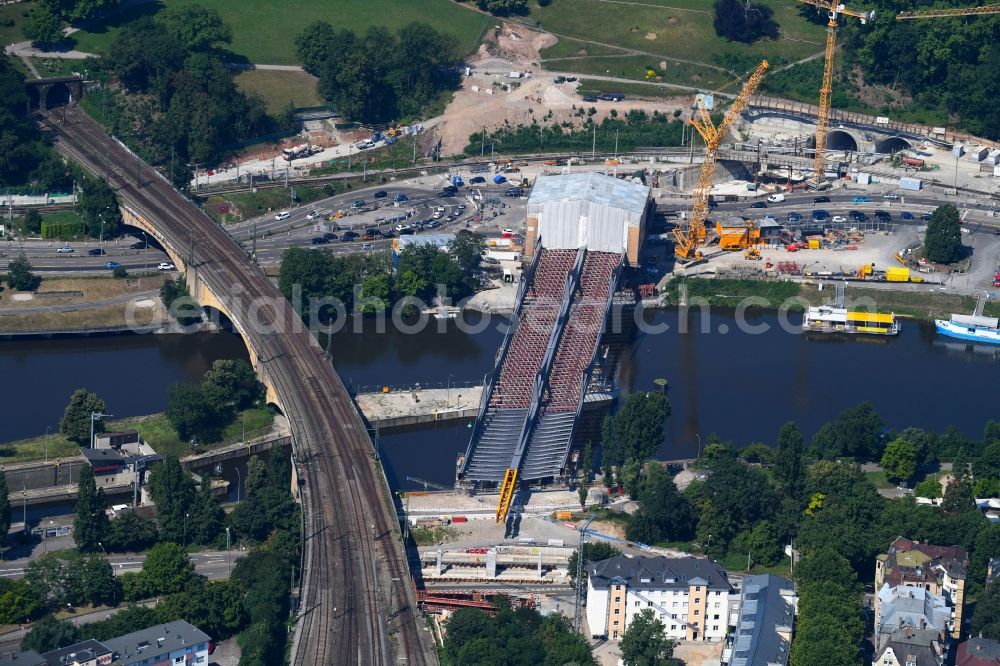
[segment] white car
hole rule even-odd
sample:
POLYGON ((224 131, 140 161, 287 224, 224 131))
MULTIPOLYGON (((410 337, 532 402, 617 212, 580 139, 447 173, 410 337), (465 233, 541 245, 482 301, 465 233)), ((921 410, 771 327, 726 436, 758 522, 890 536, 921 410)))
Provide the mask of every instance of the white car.
POLYGON ((894 193, 888 193, 884 195, 883 194, 883 199, 886 200, 897 200, 899 199, 899 195, 894 193))
POLYGON ((841 216, 837 215, 839 216, 833 216, 832 218, 832 222, 835 223, 846 223, 847 221, 846 217, 841 216))
POLYGON ((66 246, 59 247, 56 251, 58 253, 72 253, 76 250, 70 246, 66 245, 66 246))
POLYGON ((163 271, 172 271, 177 269, 174 264, 167 262, 162 262, 157 265, 158 270, 163 271))
POLYGON ((433 213, 431 217, 436 220, 441 219, 439 218, 443 217, 444 213, 439 210, 433 213))
POLYGON ((282 212, 278 212, 275 216, 275 220, 280 221, 287 219, 290 217, 290 212, 286 211, 280 211, 282 212))
POLYGON ((398 224, 394 226, 395 231, 399 232, 410 227, 410 225, 404 224, 398 224))
POLYGON ((320 213, 316 210, 312 210, 307 214, 306 219, 309 220, 313 220, 319 217, 320 213))

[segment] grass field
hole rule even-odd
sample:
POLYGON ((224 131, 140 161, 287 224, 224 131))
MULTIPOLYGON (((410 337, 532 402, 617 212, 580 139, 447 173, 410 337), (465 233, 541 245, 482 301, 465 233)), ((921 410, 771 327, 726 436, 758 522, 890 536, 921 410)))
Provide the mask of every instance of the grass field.
MULTIPOLYGON (((135 429, 159 454, 182 457, 192 452, 187 442, 181 442, 164 414, 109 421, 106 425, 107 430, 135 429)), ((44 459, 47 444, 48 458, 75 456, 79 451, 79 446, 55 431, 47 437, 43 435, 18 441, 0 444, 0 463, 6 464, 44 459)), ((222 440, 207 446, 199 445, 199 449, 214 448, 242 441, 244 414, 246 418, 246 436, 248 440, 265 434, 273 425, 274 413, 268 409, 249 409, 237 414, 235 422, 225 429, 222 440)))
MULTIPOLYGON (((362 33, 370 26, 377 25, 394 29, 413 21, 422 21, 456 36, 462 53, 473 51, 490 21, 488 17, 459 7, 449 0, 368 0, 364 2, 331 2, 327 0, 299 0, 292 6, 261 0, 201 0, 197 3, 215 8, 233 31, 232 52, 252 62, 274 64, 297 64, 294 39, 309 23, 319 20, 329 21, 336 29, 350 29, 362 33)), ((134 6, 118 14, 105 24, 74 34, 77 50, 101 53, 110 43, 122 25, 141 16, 154 14, 165 7, 181 5, 189 0, 159 0, 153 3, 134 6)))
POLYGON ((4 19, 12 19, 15 25, 9 26, 0 25, 0 43, 4 46, 24 40, 23 31, 23 27, 26 20, 25 15, 31 11, 37 6, 37 2, 32 1, 0 6, 0 23, 5 23, 4 19))
POLYGON ((323 101, 316 92, 317 78, 305 72, 250 70, 236 74, 235 81, 238 87, 245 92, 258 94, 264 101, 269 113, 276 114, 283 112, 290 101, 297 109, 322 105, 323 101))
MULTIPOLYGON (((532 6, 531 18, 540 21, 543 30, 581 41, 546 49, 542 54, 543 59, 576 55, 582 47, 590 55, 600 55, 597 50, 607 53, 607 45, 643 52, 651 58, 658 56, 714 65, 729 58, 768 58, 775 65, 799 59, 823 50, 824 27, 810 23, 799 15, 796 0, 764 0, 774 11, 774 15, 781 28, 781 36, 776 40, 763 40, 751 45, 738 44, 718 37, 714 32, 711 3, 701 0, 646 0, 642 3, 621 2, 616 0, 554 0, 546 7, 532 6)), ((588 67, 589 58, 569 62, 575 62, 574 68, 588 67)))

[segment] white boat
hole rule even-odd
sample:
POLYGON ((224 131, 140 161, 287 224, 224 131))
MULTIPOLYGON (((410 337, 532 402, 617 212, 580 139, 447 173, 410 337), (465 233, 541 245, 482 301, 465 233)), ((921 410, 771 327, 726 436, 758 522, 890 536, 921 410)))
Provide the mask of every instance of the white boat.
POLYGON ((433 317, 440 320, 445 319, 453 319, 457 318, 460 312, 460 308, 446 308, 440 307, 433 311, 433 317))
POLYGON ((986 298, 986 293, 980 295, 973 315, 952 314, 950 320, 935 320, 936 330, 943 335, 963 340, 993 344, 1000 344, 1000 318, 985 316, 983 314, 986 298))
POLYGON ((860 334, 890 336, 898 335, 900 329, 900 323, 893 313, 871 313, 860 311, 850 311, 845 308, 826 306, 808 307, 805 314, 802 326, 804 330, 810 332, 860 334))

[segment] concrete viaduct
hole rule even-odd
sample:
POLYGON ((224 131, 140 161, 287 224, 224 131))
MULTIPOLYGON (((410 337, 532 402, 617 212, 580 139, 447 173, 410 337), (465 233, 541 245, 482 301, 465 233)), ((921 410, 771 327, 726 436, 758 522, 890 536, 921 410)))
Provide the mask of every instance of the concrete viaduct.
POLYGON ((291 650, 291 664, 299 666, 326 664, 433 664, 437 661, 418 612, 394 505, 384 476, 374 458, 372 443, 366 425, 330 362, 323 355, 319 345, 278 289, 214 221, 77 107, 71 105, 56 112, 40 112, 38 125, 48 134, 57 150, 96 175, 105 177, 118 194, 126 223, 142 229, 156 239, 184 272, 193 297, 204 307, 216 309, 227 317, 244 340, 259 378, 267 388, 268 400, 284 413, 292 430, 295 471, 303 513, 304 551, 299 604, 291 650))

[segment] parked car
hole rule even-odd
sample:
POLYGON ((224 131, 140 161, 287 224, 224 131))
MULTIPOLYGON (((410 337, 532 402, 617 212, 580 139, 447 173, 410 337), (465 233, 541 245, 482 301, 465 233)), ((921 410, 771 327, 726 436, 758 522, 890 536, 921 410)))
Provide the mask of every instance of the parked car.
POLYGON ((831 201, 829 196, 820 196, 814 197, 813 202, 814 204, 827 203, 831 201))
POLYGON ((566 78, 563 76, 558 76, 554 78, 554 83, 557 84, 561 84, 565 82, 566 82, 566 78))
POLYGON ((470 178, 469 183, 472 184, 480 184, 485 183, 485 178, 481 176, 477 176, 470 178))
POLYGON ((363 207, 365 205, 365 201, 363 199, 359 199, 352 202, 352 208, 358 209, 363 207))
POLYGON ((290 217, 290 212, 286 211, 282 211, 275 214, 275 221, 282 221, 290 217))
POLYGON ((848 214, 850 218, 860 221, 866 219, 866 215, 863 211, 855 210, 851 210, 848 214))
POLYGON ((161 271, 172 271, 177 269, 174 264, 167 262, 162 262, 158 264, 157 269, 161 271))
POLYGON ((506 196, 514 198, 522 197, 523 193, 523 189, 519 187, 511 187, 506 192, 506 196))
POLYGON ((364 250, 373 250, 375 246, 371 243, 365 243, 361 244, 361 249, 364 250))
POLYGON ((459 203, 456 208, 460 211, 464 211, 466 208, 466 204, 462 203, 459 203))
POLYGON ((432 219, 437 220, 439 220, 445 214, 441 211, 435 211, 432 215, 432 219))
POLYGON ((435 228, 439 226, 439 224, 437 220, 430 220, 425 223, 428 228, 435 228))
POLYGON ((88 251, 88 255, 95 256, 101 256, 105 254, 105 253, 104 249, 100 248, 93 248, 88 251))
POLYGON ((921 214, 920 219, 924 221, 929 221, 932 217, 932 213, 928 212, 925 212, 921 214))
POLYGON ((400 236, 407 235, 414 235, 415 231, 411 228, 408 228, 404 229, 399 232, 400 236))
POLYGON ((122 267, 120 263, 115 261, 110 261, 105 264, 107 269, 112 270, 122 267))
POLYGON ((912 213, 905 211, 904 211, 900 213, 900 218, 904 220, 911 220, 915 219, 914 215, 912 213))
POLYGON ((871 200, 867 197, 863 196, 857 196, 853 197, 852 202, 856 204, 865 203, 869 203, 870 201, 871 200))
POLYGON ((402 193, 398 193, 394 198, 393 200, 398 203, 399 202, 403 202, 408 201, 408 197, 406 194, 402 193))
POLYGON ((796 223, 801 221, 801 215, 796 212, 789 212, 787 218, 788 222, 792 223, 796 223))
POLYGON ((761 209, 767 208, 768 207, 766 202, 760 201, 758 201, 751 204, 750 208, 761 209))
POLYGON ((337 234, 331 232, 327 232, 323 234, 323 238, 327 241, 337 240, 337 234))
POLYGON ((317 237, 315 237, 311 239, 311 243, 314 245, 318 245, 327 244, 328 240, 325 238, 321 236, 317 237))
POLYGON ((57 253, 71 253, 75 251, 71 246, 66 245, 61 247, 56 250, 57 253))
POLYGON ((832 222, 835 223, 840 224, 845 223, 847 222, 847 218, 838 215, 832 217, 832 222))
POLYGON ((353 241, 359 238, 361 236, 357 232, 351 231, 347 231, 342 234, 340 239, 342 242, 346 242, 353 241))
POLYGON ((567 76, 565 80, 567 81, 565 82, 575 82, 577 81, 577 77, 573 76, 567 76))
POLYGON ((899 199, 899 195, 895 193, 888 193, 881 197, 885 200, 889 200, 894 201, 899 199))
POLYGON ((381 190, 376 192, 372 196, 377 199, 383 198, 386 198, 388 194, 385 190, 381 190))
POLYGON ((587 95, 582 97, 582 101, 585 102, 594 102, 598 101, 598 97, 591 95, 587 95))

